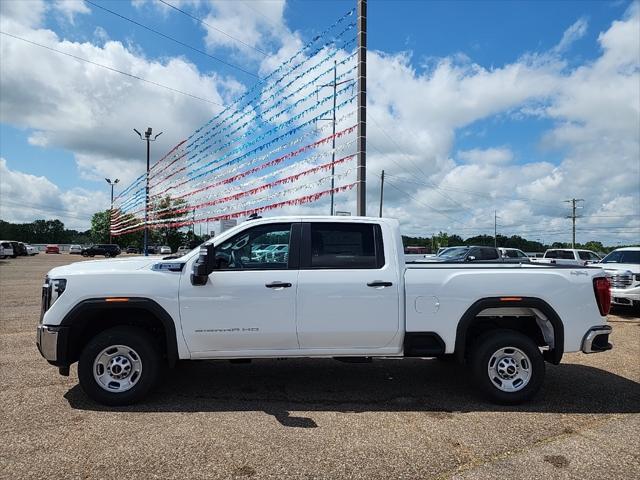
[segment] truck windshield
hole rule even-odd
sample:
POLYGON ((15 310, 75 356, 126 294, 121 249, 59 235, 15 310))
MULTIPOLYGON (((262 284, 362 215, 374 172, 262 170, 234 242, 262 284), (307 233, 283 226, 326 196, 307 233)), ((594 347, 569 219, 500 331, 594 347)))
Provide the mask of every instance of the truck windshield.
POLYGON ((640 250, 633 250, 629 251, 616 251, 612 252, 605 257, 600 263, 613 263, 636 264, 640 264, 640 250))
POLYGON ((444 259, 450 260, 463 259, 466 254, 470 249, 467 247, 454 247, 443 252, 438 256, 444 259))

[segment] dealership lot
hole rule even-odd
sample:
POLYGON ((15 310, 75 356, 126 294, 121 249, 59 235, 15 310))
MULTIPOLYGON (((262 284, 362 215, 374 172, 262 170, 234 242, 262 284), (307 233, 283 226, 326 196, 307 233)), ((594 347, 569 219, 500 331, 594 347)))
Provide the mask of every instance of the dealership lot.
POLYGON ((35 326, 39 314, 40 290, 45 273, 56 265, 85 260, 74 255, 39 255, 35 257, 0 261, 0 413, 0 477, 5 478, 417 478, 636 478, 640 477, 640 319, 625 310, 612 316, 614 351, 596 355, 567 354, 560 366, 548 366, 545 386, 533 402, 517 407, 499 407, 480 400, 461 366, 421 359, 377 361, 370 364, 345 364, 330 360, 260 360, 247 365, 224 362, 188 362, 167 373, 164 383, 145 404, 113 410, 90 402, 78 387, 75 365, 69 378, 62 377, 40 357, 35 346, 35 326))

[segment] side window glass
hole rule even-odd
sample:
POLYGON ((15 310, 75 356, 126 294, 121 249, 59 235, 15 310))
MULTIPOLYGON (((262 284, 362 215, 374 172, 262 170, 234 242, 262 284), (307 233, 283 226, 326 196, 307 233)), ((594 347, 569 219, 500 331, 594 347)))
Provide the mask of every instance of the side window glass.
POLYGON ((545 258, 558 258, 557 251, 550 251, 545 254, 545 258))
POLYGON ((288 265, 291 224, 270 224, 251 228, 240 233, 216 247, 216 261, 220 269, 225 270, 264 269, 286 269, 288 265))
MULTIPOLYGON (((384 261, 379 265, 382 252, 377 252, 376 243, 375 225, 369 224, 345 223, 318 223, 312 222, 310 226, 311 238, 311 268, 325 268, 346 269, 350 268, 361 269, 374 269, 383 267, 384 261)), ((381 246, 377 249, 382 250, 381 246)))
POLYGON ((590 258, 589 252, 583 251, 579 251, 578 254, 580 259, 583 260, 589 260, 590 258))
POLYGON ((485 260, 491 260, 499 258, 496 250, 492 248, 486 248, 482 249, 482 259, 485 260))

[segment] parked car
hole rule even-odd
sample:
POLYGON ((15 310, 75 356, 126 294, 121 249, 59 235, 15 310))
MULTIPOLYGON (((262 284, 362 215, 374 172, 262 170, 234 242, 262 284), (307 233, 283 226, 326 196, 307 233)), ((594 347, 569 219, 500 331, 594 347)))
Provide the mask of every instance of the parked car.
POLYGON ((191 250, 188 246, 183 245, 178 248, 176 253, 180 256, 181 256, 187 253, 191 250))
POLYGON ((121 253, 120 246, 113 244, 97 244, 86 248, 83 248, 81 252, 82 256, 89 257, 93 257, 97 255, 103 255, 106 257, 115 257, 121 253))
POLYGON ((277 244, 274 248, 267 252, 265 260, 273 262, 286 262, 288 259, 288 250, 289 246, 286 244, 277 244))
POLYGON ((162 255, 167 254, 171 254, 172 252, 171 247, 167 246, 161 246, 159 252, 162 255))
POLYGON ((128 246, 126 249, 125 253, 130 254, 139 254, 140 252, 138 247, 134 246, 128 246))
MULTIPOLYGON (((45 278, 37 342, 40 353, 64 375, 69 375, 70 365, 78 361, 78 378, 83 391, 93 400, 108 405, 127 405, 143 399, 158 381, 165 368, 180 360, 299 357, 331 357, 356 359, 452 356, 469 369, 481 392, 498 403, 515 404, 531 398, 542 386, 546 361, 558 365, 566 352, 594 353, 610 350, 607 316, 610 305, 609 281, 604 271, 596 268, 500 263, 405 263, 398 222, 387 218, 298 216, 256 219, 225 232, 184 257, 172 260, 142 258, 119 262, 76 263, 51 269, 45 278), (286 263, 252 264, 252 247, 271 237, 276 237, 293 252, 286 263), (225 263, 215 262, 219 252, 228 254, 225 263)), ((565 395, 574 394, 562 382, 554 388, 567 388, 565 395)))
POLYGON ((29 256, 34 256, 38 254, 39 254, 39 250, 35 247, 31 245, 27 244, 25 244, 26 249, 29 256))
POLYGON ((611 283, 612 303, 616 305, 633 306, 640 309, 640 247, 627 247, 616 249, 604 257, 601 262, 594 266, 600 266, 609 274, 611 283))
POLYGON ((468 262, 491 261, 500 261, 501 257, 497 249, 492 247, 478 246, 458 246, 456 247, 449 247, 441 252, 436 257, 425 257, 422 261, 426 263, 437 262, 468 262))
POLYGON ((12 247, 13 247, 13 251, 15 256, 28 256, 28 252, 26 247, 24 243, 22 242, 15 241, 11 241, 12 247))
POLYGON ((69 250, 69 254, 82 254, 82 246, 80 245, 70 245, 69 250))
POLYGON ((59 245, 55 244, 48 244, 47 246, 46 244, 45 253, 48 254, 60 254, 60 250, 59 245))
POLYGON ((501 256, 505 261, 512 262, 516 262, 530 263, 531 259, 529 257, 526 253, 519 249, 513 248, 499 247, 498 250, 501 256))
POLYGON ((0 241, 1 246, 2 244, 3 250, 1 256, 2 260, 8 257, 15 258, 17 256, 14 252, 12 243, 8 241, 0 241))
POLYGON ((547 263, 565 265, 586 265, 599 262, 601 258, 599 255, 592 251, 581 249, 550 249, 546 250, 543 258, 533 260, 537 263, 547 263))

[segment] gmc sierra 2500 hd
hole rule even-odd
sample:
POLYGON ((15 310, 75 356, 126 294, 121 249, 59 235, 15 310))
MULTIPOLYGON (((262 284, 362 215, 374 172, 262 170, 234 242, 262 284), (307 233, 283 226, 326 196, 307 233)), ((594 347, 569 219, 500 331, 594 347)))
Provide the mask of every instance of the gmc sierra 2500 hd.
POLYGON ((163 366, 175 364, 178 359, 235 359, 283 357, 428 357, 450 356, 468 365, 481 391, 499 403, 519 403, 531 397, 542 385, 546 361, 559 364, 564 352, 600 352, 612 348, 608 340, 611 328, 605 323, 610 304, 610 284, 602 269, 545 265, 497 263, 405 263, 399 225, 395 220, 363 217, 281 217, 252 220, 229 230, 211 242, 174 260, 143 257, 80 262, 52 269, 45 278, 42 297, 42 314, 37 330, 37 344, 42 356, 67 376, 71 364, 78 361, 79 383, 88 396, 103 404, 124 405, 139 401, 152 389, 163 366), (252 255, 253 250, 274 244, 288 245, 287 256, 252 255))

